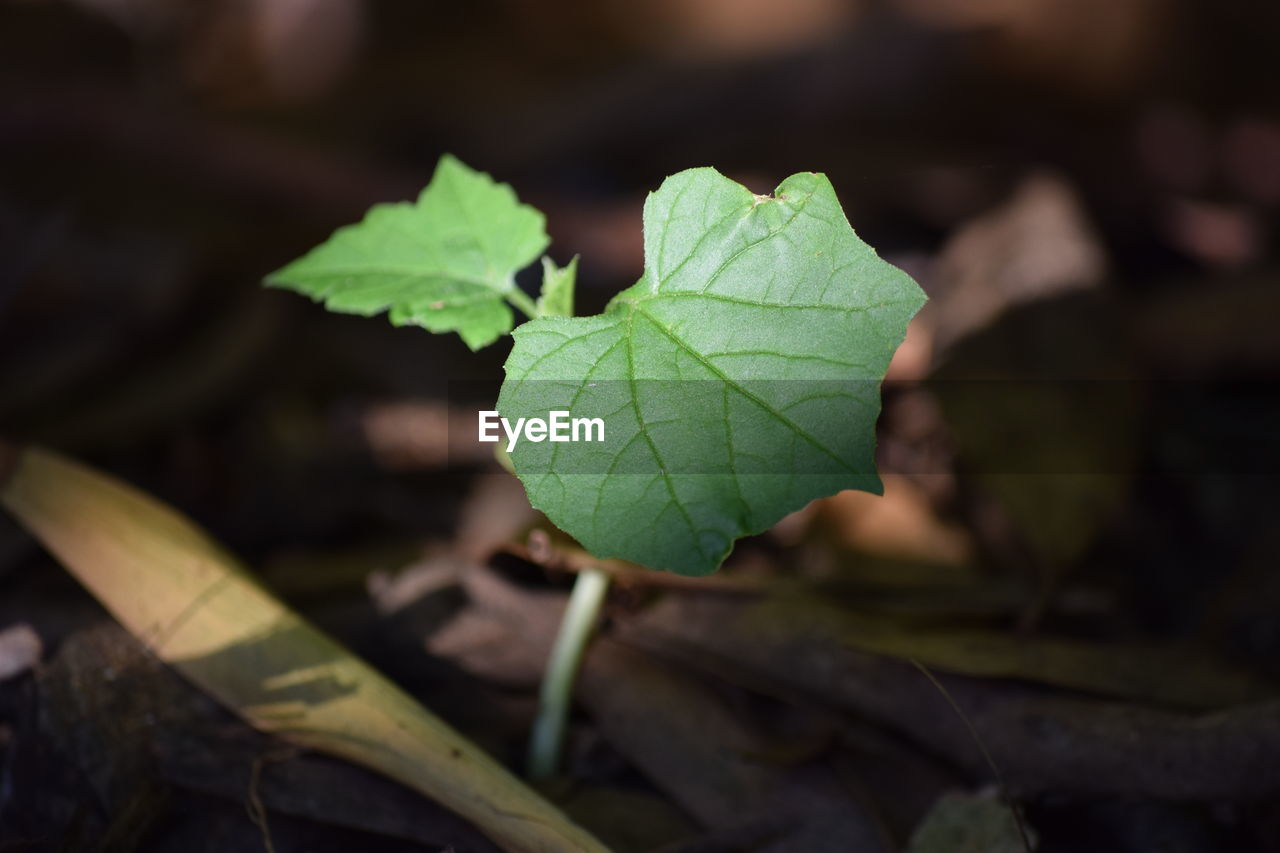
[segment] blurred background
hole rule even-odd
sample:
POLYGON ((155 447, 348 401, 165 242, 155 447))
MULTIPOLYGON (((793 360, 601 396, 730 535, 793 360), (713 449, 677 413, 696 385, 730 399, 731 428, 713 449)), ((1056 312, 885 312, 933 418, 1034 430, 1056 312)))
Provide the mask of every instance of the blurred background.
MULTIPOLYGON (((405 0, 0 0, 0 435, 59 448, 120 475, 188 513, 261 571, 267 584, 505 760, 517 763, 552 620, 525 618, 557 603, 571 576, 548 552, 517 484, 463 442, 475 410, 449 406, 450 382, 500 380, 508 341, 472 355, 457 337, 338 315, 259 282, 376 203, 415 197, 445 151, 507 183, 546 215, 557 262, 580 254, 579 313, 594 313, 642 270, 640 206, 668 173, 709 164, 763 194, 797 170, 828 173, 858 234, 931 294, 891 369, 879 441, 886 497, 848 493, 816 503, 738 549, 713 587, 746 588, 781 628, 740 678, 706 674, 717 637, 683 636, 678 654, 657 639, 701 620, 702 594, 637 574, 611 598, 610 643, 585 677, 561 802, 620 850, 1019 850, 970 743, 927 734, 956 720, 934 693, 893 693, 921 675, 895 660, 914 657, 953 674, 953 692, 979 707, 1049 701, 1037 718, 1070 729, 1105 699, 1123 716, 1254 706, 1280 675, 1278 491, 1280 260, 1280 5, 1259 0, 698 0, 431 3, 405 0), (839 654, 846 687, 794 682, 781 649, 797 649, 786 613, 830 612, 840 641, 804 654, 839 654), (662 762, 663 744, 717 742, 729 719, 736 742, 662 762), (867 698, 874 692, 932 706, 916 718, 867 698), (618 696, 623 679, 650 687, 618 696)), ((243 813, 249 766, 271 748, 142 658, 130 639, 6 516, 0 523, 0 850, 261 850, 263 834, 243 813), (102 660, 121 658, 139 674, 126 691, 102 660), (153 715, 144 735, 120 721, 153 715)), ((1125 730, 1166 731, 1166 716, 1121 725, 1057 753, 995 743, 992 752, 1032 756, 1010 782, 1044 851, 1280 850, 1280 780, 1232 762, 1280 739, 1275 715, 1248 718, 1189 758, 1180 738, 1152 739, 1117 772, 1104 761, 1125 730)), ((309 757, 281 759, 263 790, 276 850, 489 850, 473 830, 362 771, 309 757), (349 791, 374 785, 376 809, 349 791)), ((998 740, 999 724, 977 714, 978 730, 998 740)))

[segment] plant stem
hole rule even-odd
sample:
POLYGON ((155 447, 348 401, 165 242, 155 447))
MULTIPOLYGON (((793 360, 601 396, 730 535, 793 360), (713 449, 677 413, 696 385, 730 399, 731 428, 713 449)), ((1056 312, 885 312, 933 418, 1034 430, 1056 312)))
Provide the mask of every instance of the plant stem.
MULTIPOLYGON (((562 750, 573 685, 584 653, 599 615, 611 576, 595 567, 587 567, 578 573, 551 652, 541 685, 538 714, 532 727, 528 757, 528 776, 534 780, 548 779, 557 772, 562 750)), ((508 301, 532 319, 540 318, 541 312, 536 303, 514 284, 507 294, 508 301)))
POLYGON ((524 313, 530 319, 536 319, 542 315, 538 309, 535 302, 523 291, 517 287, 513 286, 506 294, 507 301, 524 313))
POLYGON ((586 646, 589 640, 610 582, 610 576, 597 568, 587 568, 578 574, 551 653, 541 686, 539 712, 532 729, 528 761, 528 775, 532 780, 548 779, 556 773, 562 748, 573 683, 586 646))

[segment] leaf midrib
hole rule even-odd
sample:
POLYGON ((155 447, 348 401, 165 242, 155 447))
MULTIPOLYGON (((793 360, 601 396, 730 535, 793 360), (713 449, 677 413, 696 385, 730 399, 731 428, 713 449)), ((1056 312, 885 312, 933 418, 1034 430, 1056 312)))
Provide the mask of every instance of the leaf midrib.
POLYGON ((660 475, 665 483, 670 500, 683 518, 697 548, 705 556, 697 529, 688 511, 676 494, 671 479, 671 475, 648 430, 639 406, 634 357, 633 311, 628 315, 627 326, 624 333, 627 355, 627 373, 633 408, 639 429, 649 447, 655 461, 658 465, 660 475))
MULTIPOLYGON (((729 386, 793 431, 802 438, 835 461, 847 471, 855 475, 865 473, 857 471, 844 459, 792 420, 755 394, 746 389, 651 314, 638 302, 632 302, 627 304, 633 313, 638 313, 642 315, 665 336, 729 386)), ((630 368, 630 378, 634 384, 634 369, 630 368)), ((629 322, 627 334, 630 339, 632 326, 629 322)))

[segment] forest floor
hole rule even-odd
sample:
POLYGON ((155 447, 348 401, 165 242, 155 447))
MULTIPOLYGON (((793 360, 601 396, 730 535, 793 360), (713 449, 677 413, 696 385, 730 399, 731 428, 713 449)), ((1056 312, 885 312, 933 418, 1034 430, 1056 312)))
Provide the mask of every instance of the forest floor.
MULTIPOLYGON (((1242 58, 1209 87, 1235 87, 1237 105, 1212 111, 1213 92, 1169 98, 1139 86, 1103 96, 1076 78, 1027 85, 1016 70, 974 63, 959 37, 868 19, 835 46, 800 55, 697 67, 642 62, 596 75, 596 54, 579 47, 567 72, 523 37, 527 14, 507 8, 497 35, 456 10, 421 44, 397 32, 415 4, 392 2, 342 86, 304 105, 254 102, 254 86, 214 62, 215 81, 186 102, 164 87, 203 48, 186 29, 157 45, 52 2, 4 9, 0 48, 18 70, 0 76, 0 436, 58 448, 112 472, 185 512, 246 560, 267 588, 512 768, 520 769, 542 669, 573 576, 586 559, 529 508, 519 483, 464 441, 472 399, 501 380, 502 345, 474 357, 455 339, 326 312, 290 294, 260 290, 261 278, 376 202, 411 196, 445 147, 510 183, 546 212, 558 245, 583 254, 583 310, 596 310, 640 269, 640 203, 666 172, 709 161, 762 192, 798 168, 827 168, 858 233, 918 279, 931 297, 889 372, 879 433, 885 496, 846 493, 817 502, 740 545, 717 575, 699 582, 620 564, 577 689, 564 771, 544 792, 617 851, 877 851, 1014 853, 1030 842, 1042 853, 1280 851, 1280 594, 1277 470, 1280 262, 1275 246, 1280 128, 1242 58), (397 81, 436 78, 469 56, 492 73, 424 90, 397 81), (885 91, 856 85, 870 72, 885 91)), ((254 731, 154 658, 11 519, 0 514, 0 851, 493 851, 477 829, 398 785, 348 763, 295 750, 254 731)), ((1221 28, 1194 59, 1202 70, 1245 37, 1221 28)))

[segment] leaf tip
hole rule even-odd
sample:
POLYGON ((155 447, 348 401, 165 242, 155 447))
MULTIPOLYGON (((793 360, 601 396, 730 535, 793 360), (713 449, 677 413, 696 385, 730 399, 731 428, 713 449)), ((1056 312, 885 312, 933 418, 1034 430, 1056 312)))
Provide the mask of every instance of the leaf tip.
POLYGON ((424 194, 437 179, 449 180, 459 178, 478 178, 491 185, 497 182, 488 173, 473 168, 453 154, 446 152, 439 159, 431 181, 423 190, 424 194))
POLYGON ((298 265, 307 255, 302 256, 284 265, 263 276, 261 283, 263 287, 273 289, 285 289, 300 293, 305 293, 301 286, 301 282, 296 272, 298 265))
POLYGON ((280 276, 282 269, 264 276, 261 282, 262 286, 266 288, 277 289, 283 289, 290 286, 289 282, 280 276))

